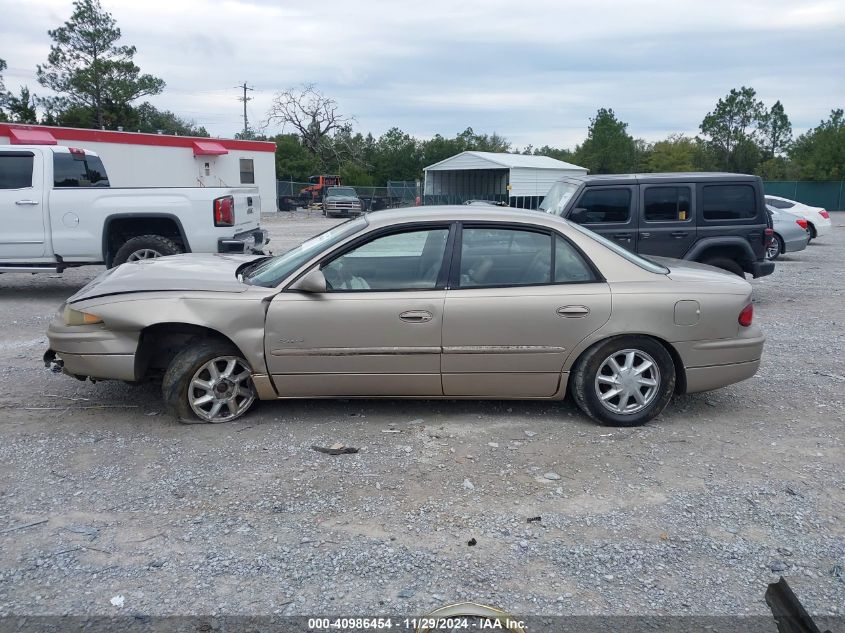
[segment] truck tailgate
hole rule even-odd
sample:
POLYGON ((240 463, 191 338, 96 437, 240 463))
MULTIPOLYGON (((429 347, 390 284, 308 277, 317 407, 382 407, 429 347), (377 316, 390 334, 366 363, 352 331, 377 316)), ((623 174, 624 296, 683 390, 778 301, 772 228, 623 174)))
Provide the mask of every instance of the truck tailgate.
POLYGON ((259 194, 257 188, 241 188, 231 190, 230 194, 234 199, 234 216, 235 222, 234 227, 236 233, 248 231, 259 227, 260 223, 261 209, 261 203, 259 194))

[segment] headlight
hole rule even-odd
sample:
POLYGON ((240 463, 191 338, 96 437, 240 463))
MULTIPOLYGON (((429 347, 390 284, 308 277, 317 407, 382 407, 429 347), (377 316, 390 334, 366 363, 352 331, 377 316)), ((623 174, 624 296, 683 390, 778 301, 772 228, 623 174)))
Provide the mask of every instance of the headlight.
POLYGON ((103 322, 101 318, 93 314, 75 310, 66 305, 63 311, 63 319, 66 325, 71 326, 76 326, 94 324, 103 322))

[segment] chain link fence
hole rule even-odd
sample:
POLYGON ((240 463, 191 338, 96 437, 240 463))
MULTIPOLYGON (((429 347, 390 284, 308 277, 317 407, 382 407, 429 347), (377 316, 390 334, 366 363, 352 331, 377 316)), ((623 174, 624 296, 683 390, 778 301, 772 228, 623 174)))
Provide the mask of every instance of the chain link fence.
POLYGON ((845 181, 764 181, 764 190, 766 194, 773 195, 786 198, 812 206, 822 207, 828 210, 845 210, 845 181))
MULTIPOLYGON (((363 211, 374 211, 391 208, 414 206, 420 201, 421 186, 413 181, 389 181, 386 187, 343 185, 354 188, 362 203, 363 211)), ((298 208, 316 207, 322 204, 323 191, 314 188, 314 183, 291 181, 277 181, 277 191, 278 207, 280 211, 292 211, 298 208)))

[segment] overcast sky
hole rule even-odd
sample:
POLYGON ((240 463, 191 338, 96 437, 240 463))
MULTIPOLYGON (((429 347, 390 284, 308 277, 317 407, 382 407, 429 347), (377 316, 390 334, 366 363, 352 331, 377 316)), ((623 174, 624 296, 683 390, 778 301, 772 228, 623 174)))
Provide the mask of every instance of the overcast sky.
MULTIPOLYGON (((453 135, 471 125, 477 132, 498 132, 520 147, 530 144, 571 147, 584 139, 588 119, 600 107, 612 107, 634 136, 655 141, 673 132, 695 133, 705 113, 732 88, 748 84, 769 105, 780 98, 797 132, 813 127, 835 107, 845 107, 845 0, 676 0, 567 2, 560 0, 427 0, 423 2, 380 0, 331 0, 287 2, 266 0, 101 0, 122 28, 124 42, 138 46, 137 65, 168 82, 164 93, 150 101, 206 127, 215 136, 232 136, 243 124, 236 85, 246 80, 254 88, 248 114, 253 121, 263 120, 276 90, 309 81, 337 100, 343 113, 356 116, 356 129, 378 135, 394 125, 416 136, 453 135)), ((51 44, 46 30, 60 25, 71 15, 71 0, 0 0, 0 56, 9 63, 4 82, 11 91, 24 83, 45 95, 35 78, 35 65, 45 62, 51 44)))

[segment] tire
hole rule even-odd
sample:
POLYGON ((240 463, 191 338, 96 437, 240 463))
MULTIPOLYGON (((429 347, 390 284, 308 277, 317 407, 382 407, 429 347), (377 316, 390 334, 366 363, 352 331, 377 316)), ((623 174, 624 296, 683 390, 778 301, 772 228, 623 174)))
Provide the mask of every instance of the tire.
POLYGON ((744 279, 745 277, 745 273, 739 263, 732 259, 725 257, 714 257, 701 262, 707 265, 713 266, 734 274, 744 279))
POLYGON ((817 237, 817 232, 814 225, 810 222, 808 222, 808 229, 810 236, 810 240, 808 241, 811 241, 817 237))
POLYGON ((170 239, 159 235, 142 235, 127 240, 117 251, 111 263, 111 267, 115 267, 129 261, 133 261, 143 259, 150 259, 165 256, 179 254, 182 250, 177 243, 170 239), (141 255, 141 253, 148 253, 148 256, 141 255))
POLYGON ((661 343, 647 336, 634 335, 617 337, 598 343, 583 353, 573 368, 570 390, 577 405, 588 417, 602 425, 626 427, 638 426, 646 423, 665 409, 673 395, 676 381, 674 363, 670 354, 661 343), (641 395, 643 402, 639 402, 630 391, 623 403, 622 396, 612 396, 603 403, 601 396, 616 389, 608 372, 613 372, 610 360, 622 361, 621 369, 626 372, 617 375, 624 381, 629 376, 654 382, 654 386, 631 383, 641 395), (639 373, 631 373, 626 362, 630 358, 634 359, 630 367, 636 370, 648 361, 653 365, 639 373))
POLYGON ((252 370, 240 351, 224 341, 192 341, 174 357, 164 375, 162 383, 163 397, 170 413, 181 421, 188 423, 215 423, 232 421, 245 414, 257 398, 251 377, 252 370), (218 379, 209 372, 211 364, 217 368, 218 379), (199 399, 205 396, 211 396, 211 400, 200 404, 199 399), (197 387, 195 381, 201 381, 209 387, 197 387), (227 371, 231 371, 230 380, 225 380, 227 371), (218 389, 216 385, 221 385, 227 390, 218 389))
POLYGON ((780 255, 784 253, 784 244, 782 239, 777 233, 773 237, 770 247, 766 249, 766 259, 770 261, 776 260, 780 255))

